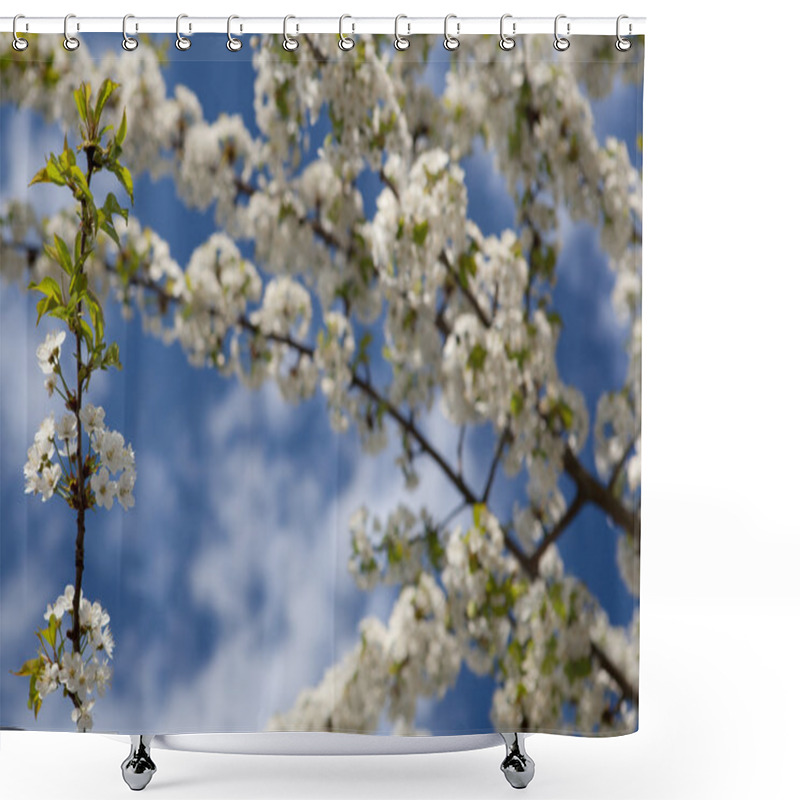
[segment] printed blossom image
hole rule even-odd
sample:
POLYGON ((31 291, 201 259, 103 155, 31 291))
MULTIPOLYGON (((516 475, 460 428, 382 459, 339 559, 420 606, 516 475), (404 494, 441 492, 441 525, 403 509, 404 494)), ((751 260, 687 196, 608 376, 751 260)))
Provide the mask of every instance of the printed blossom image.
POLYGON ((338 50, 336 36, 301 36, 298 51, 286 52, 277 37, 253 37, 235 54, 210 37, 179 53, 169 37, 142 37, 135 52, 121 50, 117 37, 88 33, 77 51, 65 52, 58 36, 31 36, 29 49, 18 53, 0 36, 0 625, 0 726, 126 732, 327 731, 434 735, 502 731, 614 735, 638 729, 641 406, 642 89, 643 41, 620 53, 610 37, 575 37, 568 51, 555 51, 551 37, 518 36, 513 50, 501 51, 495 37, 468 36, 450 53, 437 37, 415 36, 408 51, 395 51, 391 37, 359 36, 351 53, 338 50))

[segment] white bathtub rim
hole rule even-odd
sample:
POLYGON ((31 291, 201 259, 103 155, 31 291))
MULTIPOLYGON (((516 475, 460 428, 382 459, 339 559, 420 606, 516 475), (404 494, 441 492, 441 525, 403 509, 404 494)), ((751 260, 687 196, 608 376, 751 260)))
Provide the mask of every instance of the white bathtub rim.
MULTIPOLYGON (((504 743, 499 733, 471 734, 436 736, 412 736, 376 735, 322 732, 263 732, 259 733, 185 734, 154 735, 150 748, 191 752, 252 755, 381 755, 439 753, 466 751, 498 746, 504 743)), ((103 734, 116 740, 130 742, 130 737, 114 734, 103 734)))

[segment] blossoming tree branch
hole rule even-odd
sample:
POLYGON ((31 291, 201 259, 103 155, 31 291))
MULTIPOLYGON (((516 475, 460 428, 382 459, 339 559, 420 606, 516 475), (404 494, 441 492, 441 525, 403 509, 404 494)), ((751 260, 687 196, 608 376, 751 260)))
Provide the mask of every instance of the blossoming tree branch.
POLYGON ((101 126, 102 114, 117 85, 107 78, 93 99, 90 86, 83 83, 72 93, 80 121, 81 141, 76 150, 69 146, 66 135, 61 155, 51 154, 45 166, 34 177, 30 184, 49 183, 68 188, 78 208, 72 247, 58 234, 53 234, 52 244, 43 244, 42 253, 55 269, 28 287, 39 295, 37 324, 43 319, 61 320, 67 330, 50 331, 36 353, 48 396, 58 395, 65 409, 57 421, 53 412, 42 421, 24 467, 25 492, 40 496, 43 503, 57 496, 76 512, 75 580, 43 614, 47 625, 36 632, 39 648, 37 657, 28 660, 16 674, 30 677, 29 706, 37 716, 45 697, 60 688, 73 705, 72 718, 81 732, 93 728, 92 709, 98 696, 103 696, 110 681, 114 641, 109 628, 110 617, 99 602, 91 603, 83 594, 84 544, 87 523, 86 513, 101 506, 109 510, 116 499, 125 510, 131 507, 136 476, 134 454, 119 432, 106 428, 104 409, 87 402, 93 372, 114 367, 121 369, 117 344, 105 342, 103 306, 90 283, 85 266, 95 248, 100 231, 119 245, 114 216, 128 217, 112 192, 99 208, 91 191, 92 176, 104 169, 115 174, 133 200, 131 174, 119 161, 126 132, 125 112, 117 129, 112 125, 101 126), (73 365, 63 349, 73 343, 73 365), (86 170, 78 164, 78 153, 85 155, 86 170))
MULTIPOLYGON (((402 503, 385 519, 375 518, 366 506, 353 511, 351 573, 360 588, 395 584, 398 595, 388 621, 363 619, 358 646, 270 723, 273 728, 374 730, 385 712, 400 732, 413 729, 418 698, 444 695, 463 666, 496 682, 490 717, 499 731, 563 728, 564 708, 572 707, 578 731, 633 730, 638 704, 638 614, 625 626, 615 626, 581 580, 565 572, 557 544, 585 508, 597 507, 612 524, 596 535, 616 537, 620 575, 632 593, 638 594, 639 512, 641 182, 623 141, 596 137, 590 101, 627 76, 623 55, 605 52, 589 60, 544 52, 550 43, 525 40, 498 58, 495 37, 466 37, 448 66, 441 99, 424 80, 428 50, 409 58, 394 55, 388 39, 361 37, 353 53, 342 55, 331 37, 306 37, 293 55, 270 37, 253 40, 255 136, 237 114, 206 121, 198 96, 180 84, 169 97, 162 74, 164 55, 143 37, 136 59, 124 53, 93 62, 85 47, 67 55, 53 39, 30 37, 35 57, 6 59, 0 79, 5 96, 69 124, 74 113, 66 98, 81 75, 110 76, 121 85, 108 104, 119 119, 127 107, 127 161, 134 175, 170 176, 187 207, 214 210, 218 228, 182 266, 171 257, 166 232, 144 227, 131 215, 122 241, 101 227, 84 269, 99 296, 111 295, 165 342, 179 341, 192 365, 212 367, 252 388, 273 380, 288 404, 324 393, 334 430, 357 429, 365 453, 386 449, 392 431, 400 444, 397 464, 408 492, 413 492, 423 458, 435 464, 459 498, 459 507, 441 519, 402 503), (559 250, 558 221, 560 212, 597 226, 615 281, 613 305, 629 332, 627 377, 607 390, 590 412, 580 389, 563 383, 555 357, 562 319, 553 303, 559 250), (493 154, 516 207, 515 228, 486 235, 469 215, 463 161, 479 140, 493 154), (491 426, 495 444, 481 481, 463 471, 463 445, 473 431, 491 426), (458 447, 447 453, 427 435, 426 419, 438 407, 458 433, 458 447), (497 508, 498 483, 526 476, 526 495, 505 518, 497 508), (368 215, 358 180, 370 173, 381 185, 374 213, 368 215), (328 131, 322 146, 312 152, 309 133, 324 121, 328 131), (243 258, 237 241, 254 244, 253 261, 243 258)), ((52 275, 53 260, 23 239, 32 226, 43 238, 75 231, 75 220, 64 214, 41 220, 21 201, 4 209, 3 272, 7 281, 52 275)))

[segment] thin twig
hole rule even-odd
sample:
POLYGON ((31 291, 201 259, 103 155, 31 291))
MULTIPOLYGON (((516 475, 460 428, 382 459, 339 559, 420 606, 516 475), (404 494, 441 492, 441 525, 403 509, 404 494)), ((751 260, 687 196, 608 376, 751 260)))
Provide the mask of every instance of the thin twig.
POLYGON ((507 426, 503 431, 497 442, 489 473, 481 499, 481 503, 487 503, 489 496, 495 477, 497 468, 505 447, 511 440, 511 433, 507 426))

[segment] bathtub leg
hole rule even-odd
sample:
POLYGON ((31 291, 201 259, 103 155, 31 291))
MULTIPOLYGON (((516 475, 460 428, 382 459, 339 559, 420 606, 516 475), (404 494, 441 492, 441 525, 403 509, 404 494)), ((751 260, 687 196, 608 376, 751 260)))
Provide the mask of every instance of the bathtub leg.
POLYGON ((516 733, 501 733, 506 747, 506 756, 501 765, 501 769, 510 785, 515 788, 522 789, 528 785, 534 776, 535 766, 533 761, 525 751, 523 735, 516 733))
POLYGON ((153 739, 153 735, 131 735, 131 749, 130 753, 121 766, 123 778, 128 786, 135 791, 140 791, 148 785, 157 768, 150 755, 150 745, 153 739))

